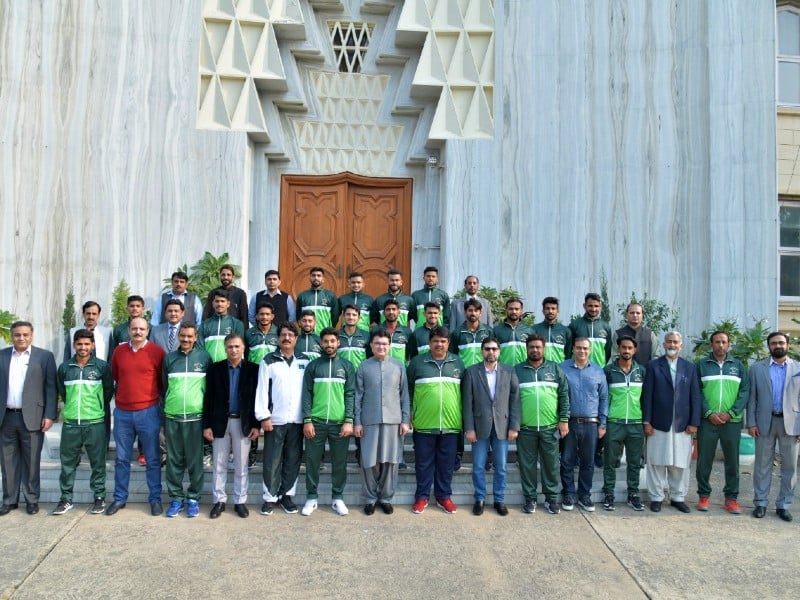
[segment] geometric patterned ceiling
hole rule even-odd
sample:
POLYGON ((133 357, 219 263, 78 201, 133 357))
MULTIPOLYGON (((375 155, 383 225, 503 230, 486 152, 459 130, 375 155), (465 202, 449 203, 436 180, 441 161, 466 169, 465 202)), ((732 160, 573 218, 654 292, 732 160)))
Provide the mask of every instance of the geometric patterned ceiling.
MULTIPOLYGON (((261 105, 270 101, 270 93, 285 93, 289 87, 285 67, 294 69, 295 65, 284 66, 278 43, 318 39, 308 33, 303 9, 324 10, 326 15, 346 12, 346 3, 324 0, 203 0, 198 75, 197 127, 202 129, 245 131, 256 141, 270 142, 271 136, 261 105)), ((427 136, 429 141, 440 141, 453 138, 492 138, 494 133, 493 107, 494 83, 494 0, 405 0, 395 34, 395 46, 409 49, 420 56, 409 93, 413 97, 436 102, 436 110, 427 136)), ((360 8, 374 11, 380 5, 397 6, 374 0, 364 0, 360 8)))

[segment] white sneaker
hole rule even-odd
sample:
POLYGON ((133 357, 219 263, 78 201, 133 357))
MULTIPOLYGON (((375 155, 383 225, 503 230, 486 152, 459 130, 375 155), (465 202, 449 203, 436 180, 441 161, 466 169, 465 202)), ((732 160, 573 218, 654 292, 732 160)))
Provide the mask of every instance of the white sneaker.
POLYGON ((315 499, 307 499, 300 513, 304 516, 310 516, 318 507, 318 501, 315 499))
POLYGON ((332 503, 331 507, 338 515, 343 516, 349 514, 349 511, 343 500, 339 499, 335 499, 332 503))

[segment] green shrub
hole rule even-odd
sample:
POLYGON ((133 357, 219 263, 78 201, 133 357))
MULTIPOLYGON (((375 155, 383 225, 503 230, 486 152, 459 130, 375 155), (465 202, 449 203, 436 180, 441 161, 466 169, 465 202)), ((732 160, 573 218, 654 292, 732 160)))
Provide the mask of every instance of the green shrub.
POLYGON ((701 358, 707 356, 711 351, 709 337, 716 331, 723 331, 728 334, 731 341, 730 354, 744 363, 748 364, 767 357, 768 353, 766 345, 766 338, 770 332, 766 319, 754 319, 754 323, 751 327, 742 329, 736 318, 728 318, 714 322, 697 336, 689 339, 694 344, 693 349, 695 358, 701 358))
POLYGON ((69 332, 76 324, 75 298, 73 286, 70 286, 65 299, 64 308, 62 314, 61 322, 65 338, 69 336, 69 332))
MULTIPOLYGON (((185 264, 176 268, 175 271, 183 271, 189 275, 188 291, 198 296, 203 304, 211 291, 219 286, 219 271, 223 264, 230 264, 234 270, 234 276, 238 279, 241 275, 241 266, 230 263, 229 254, 226 252, 217 257, 206 250, 202 257, 190 268, 185 264)), ((163 282, 165 291, 171 288, 171 278, 165 278, 163 282)))
POLYGON ((11 324, 20 319, 14 313, 4 310, 0 310, 0 337, 5 341, 6 345, 11 343, 11 324))
POLYGON ((631 292, 630 299, 628 302, 617 304, 617 311, 620 316, 618 327, 623 327, 626 325, 625 314, 627 307, 630 303, 640 304, 643 309, 643 326, 649 328, 658 336, 667 331, 678 330, 680 319, 680 309, 674 309, 667 304, 654 298, 649 297, 646 292, 639 298, 635 292, 631 292))

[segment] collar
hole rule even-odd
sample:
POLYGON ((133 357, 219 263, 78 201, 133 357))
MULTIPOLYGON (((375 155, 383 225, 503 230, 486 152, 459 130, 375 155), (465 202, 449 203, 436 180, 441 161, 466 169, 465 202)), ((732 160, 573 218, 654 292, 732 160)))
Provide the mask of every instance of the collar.
POLYGON ((31 351, 31 346, 28 347, 28 348, 21 353, 18 353, 12 346, 12 354, 18 357, 26 356, 30 357, 31 351))
POLYGON ((774 360, 773 357, 770 357, 770 363, 769 361, 770 366, 775 365, 781 368, 786 366, 787 362, 785 360, 783 363, 779 363, 774 360))
POLYGON ((145 339, 144 344, 137 350, 133 345, 132 340, 128 342, 128 344, 132 352, 137 352, 141 350, 149 343, 149 339, 145 339))

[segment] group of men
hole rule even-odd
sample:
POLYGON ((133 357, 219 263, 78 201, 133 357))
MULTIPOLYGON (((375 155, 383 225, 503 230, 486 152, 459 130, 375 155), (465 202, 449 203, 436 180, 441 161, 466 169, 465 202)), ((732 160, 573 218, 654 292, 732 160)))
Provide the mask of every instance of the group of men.
POLYGON ((724 510, 738 515, 738 450, 745 408, 749 433, 756 438, 755 517, 765 516, 775 444, 783 457, 776 514, 789 522, 800 436, 800 365, 787 358, 788 336, 775 331, 767 338, 770 357, 750 370, 729 354, 730 340, 724 331, 710 335, 711 353, 695 364, 679 357, 683 340, 676 330, 665 334, 662 357, 654 333, 643 326, 643 306, 633 303, 626 308, 626 325, 615 331, 600 316, 602 301, 594 292, 584 296, 584 315, 565 325, 559 322, 559 299, 547 296, 542 303, 544 319, 532 327, 523 323, 523 302, 516 297, 506 301, 504 321, 495 325, 476 276, 466 277, 464 298, 452 301, 438 286, 438 269, 426 267, 423 288, 405 295, 400 271, 387 272, 388 292, 375 300, 363 292, 363 275, 349 275, 350 293, 340 297, 325 288, 322 268, 310 269, 310 288, 294 299, 280 290, 280 273, 267 270, 264 288, 248 304, 246 293, 233 285, 234 269, 228 264, 220 269, 220 286, 209 294, 205 306, 188 289, 188 275, 174 272, 171 289, 158 298, 150 325, 142 316, 145 303, 140 296, 128 297, 129 322, 111 331, 99 326, 100 307, 95 301, 83 304, 84 326, 71 331, 64 362, 56 369, 53 354, 32 346, 33 326, 25 321, 12 325, 13 347, 0 351, 0 425, 3 478, 2 516, 17 507, 21 490, 30 515, 38 511, 40 456, 44 433, 56 417, 56 395, 63 399, 61 499, 53 514, 71 510, 75 473, 83 447, 91 465, 90 486, 95 498, 91 512, 112 515, 126 506, 134 439, 139 438, 152 515, 196 517, 203 483, 203 443, 211 444, 213 474, 211 519, 227 510, 226 479, 232 454, 234 513, 246 519, 249 457, 252 444, 264 434, 262 514, 299 512, 293 500, 304 455, 306 500, 300 514, 311 515, 318 507, 319 470, 327 443, 332 467, 331 507, 339 516, 349 513, 343 499, 350 437, 356 437, 365 513, 391 513, 399 470, 404 466, 404 435, 413 430, 416 484, 413 513, 423 513, 432 497, 446 513, 456 513, 451 484, 466 439, 473 448, 474 515, 482 515, 487 495, 486 470, 493 469, 493 508, 504 516, 508 444, 516 441, 525 513, 536 511, 539 472, 545 511, 555 514, 575 507, 594 512, 591 489, 595 463, 603 466, 603 509, 614 510, 615 470, 626 453, 627 505, 640 512, 639 471, 646 448, 646 478, 651 511, 659 512, 669 490, 670 506, 686 513, 693 436, 697 436, 698 511, 710 510, 710 472, 718 442, 725 457, 724 510), (113 502, 105 504, 105 466, 112 396, 115 400, 113 436, 117 445, 113 502), (165 512, 161 504, 161 460, 170 502, 165 512))

